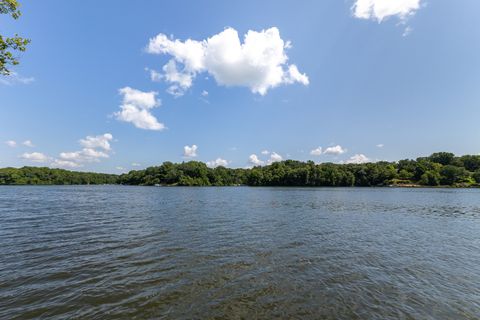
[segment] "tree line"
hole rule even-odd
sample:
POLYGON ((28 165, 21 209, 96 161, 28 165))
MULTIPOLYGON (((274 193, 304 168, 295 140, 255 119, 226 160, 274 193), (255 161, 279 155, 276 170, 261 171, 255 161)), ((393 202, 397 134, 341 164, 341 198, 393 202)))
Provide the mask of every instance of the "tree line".
POLYGON ((135 170, 119 175, 66 171, 68 170, 30 167, 0 169, 0 184, 104 184, 182 186, 233 186, 237 185, 262 186, 340 186, 348 187, 355 186, 367 187, 376 186, 413 186, 418 185, 429 186, 476 187, 480 186, 480 155, 466 155, 458 157, 452 153, 444 152, 439 152, 426 157, 421 157, 414 160, 407 159, 396 162, 381 162, 358 164, 343 164, 325 163, 317 164, 312 161, 303 162, 292 160, 273 163, 267 166, 259 166, 247 169, 239 168, 235 169, 223 167, 209 168, 205 163, 194 161, 179 163, 165 162, 159 166, 149 167, 143 170, 135 170))
POLYGON ((95 184, 116 184, 118 180, 118 175, 87 172, 78 172, 59 169, 55 169, 44 167, 23 167, 21 168, 6 168, 0 169, 0 185, 72 185, 95 184))
POLYGON ((150 167, 144 170, 132 171, 119 177, 118 183, 130 185, 168 185, 191 186, 219 186, 238 185, 261 186, 380 186, 397 185, 452 186, 461 187, 478 186, 480 182, 480 155, 468 155, 457 157, 452 153, 440 152, 427 157, 418 158, 414 160, 403 160, 396 162, 388 162, 382 161, 374 163, 356 164, 342 164, 326 163, 316 164, 312 161, 303 162, 292 160, 273 163, 267 166, 259 166, 248 169, 231 169, 223 167, 209 168, 202 162, 193 161, 176 164, 167 161, 160 166, 150 167))

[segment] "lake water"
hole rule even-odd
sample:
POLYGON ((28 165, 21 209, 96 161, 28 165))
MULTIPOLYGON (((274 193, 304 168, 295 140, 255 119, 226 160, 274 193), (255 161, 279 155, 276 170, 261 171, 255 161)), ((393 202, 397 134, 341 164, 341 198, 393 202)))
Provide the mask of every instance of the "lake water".
POLYGON ((292 319, 480 319, 480 189, 308 188, 171 188, 108 186, 26 186, 22 187, 0 187, 0 319, 64 318, 99 319, 262 319, 269 318, 292 319))

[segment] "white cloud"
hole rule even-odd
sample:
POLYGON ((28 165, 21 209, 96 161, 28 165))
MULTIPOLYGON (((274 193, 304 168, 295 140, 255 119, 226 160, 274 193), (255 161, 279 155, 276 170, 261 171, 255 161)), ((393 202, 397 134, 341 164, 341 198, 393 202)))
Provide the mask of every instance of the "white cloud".
MULTIPOLYGON (((52 158, 44 154, 39 152, 25 153, 20 156, 23 159, 35 162, 41 163, 49 161, 51 167, 66 168, 75 168, 82 167, 85 163, 98 162, 102 159, 110 157, 111 147, 109 141, 113 140, 113 136, 109 133, 105 134, 96 136, 88 136, 85 138, 79 140, 79 144, 83 146, 84 148, 78 151, 68 152, 61 152, 58 158, 52 158)), ((29 146, 33 146, 30 140, 25 141, 22 145, 29 146)))
POLYGON ((261 152, 264 156, 265 155, 271 154, 270 155, 269 159, 265 160, 265 161, 258 158, 259 157, 255 154, 251 154, 249 157, 249 163, 255 166, 262 166, 266 164, 269 165, 275 162, 283 161, 283 157, 279 154, 275 152, 270 152, 266 150, 264 150, 261 152))
POLYGON ((347 160, 346 159, 345 163, 350 164, 360 164, 364 163, 371 162, 371 159, 370 159, 363 154, 355 154, 355 155, 351 157, 347 160))
POLYGON ((353 15, 357 18, 362 19, 369 19, 381 22, 385 19, 392 16, 396 16, 403 21, 416 12, 420 7, 421 0, 356 0, 352 8, 353 15))
POLYGON ((83 147, 81 150, 70 152, 61 152, 58 159, 54 159, 51 165, 55 167, 70 168, 82 167, 86 163, 98 162, 102 159, 109 158, 112 149, 109 141, 113 141, 113 136, 109 133, 102 134, 104 135, 89 136, 79 140, 79 144, 83 147))
POLYGON ((60 153, 60 157, 62 160, 66 160, 78 162, 96 162, 100 161, 101 158, 109 158, 109 155, 105 152, 89 148, 85 148, 81 150, 73 152, 64 152, 60 153))
POLYGON ((22 159, 34 162, 42 163, 47 161, 49 158, 45 155, 43 153, 37 152, 34 152, 30 153, 25 153, 21 155, 21 157, 22 159))
POLYGON ((34 147, 34 146, 31 140, 25 140, 22 144, 27 147, 34 147))
POLYGON ((310 155, 319 156, 322 154, 322 147, 319 147, 310 151, 310 155))
POLYGON ((204 90, 203 90, 201 94, 203 97, 207 97, 209 93, 208 91, 204 90))
POLYGON ((64 152, 60 153, 60 158, 66 160, 70 160, 79 161, 81 158, 81 152, 79 151, 75 151, 77 152, 64 152))
POLYGON ((5 144, 9 146, 10 147, 16 147, 17 145, 16 141, 10 140, 6 141, 5 140, 5 144))
POLYGON ((305 74, 300 73, 296 65, 290 65, 288 69, 288 73, 285 76, 285 80, 284 78, 285 83, 290 84, 294 84, 292 83, 298 82, 306 86, 307 85, 309 84, 309 79, 307 75, 305 74))
POLYGON ((54 159, 54 160, 51 164, 52 167, 63 168, 77 168, 82 166, 80 164, 73 161, 63 160, 58 159, 54 159))
POLYGON ((0 84, 6 85, 25 84, 29 84, 35 81, 36 80, 32 77, 24 77, 15 72, 11 71, 10 75, 6 76, 0 78, 0 84))
POLYGON ((215 159, 217 160, 209 161, 206 163, 208 167, 215 168, 219 166, 223 166, 224 167, 228 166, 229 162, 227 160, 220 158, 215 159))
POLYGON ((377 144, 376 147, 381 148, 385 147, 384 146, 384 144, 377 144))
POLYGON ((406 37, 412 33, 413 29, 412 27, 408 26, 407 26, 404 31, 402 35, 404 37, 406 37))
POLYGON ((198 156, 196 152, 198 148, 195 144, 191 146, 184 146, 184 157, 190 158, 198 156))
POLYGON ((337 145, 335 146, 326 148, 324 152, 323 152, 324 154, 335 155, 339 155, 345 153, 347 150, 340 146, 341 145, 337 145))
POLYGON ((275 152, 273 152, 270 154, 270 158, 267 162, 267 164, 271 164, 275 162, 279 162, 283 160, 283 157, 275 152))
POLYGON ((87 160, 88 159, 92 159, 95 161, 100 158, 108 158, 109 156, 107 153, 93 149, 89 148, 84 148, 81 152, 87 160))
POLYGON ((259 159, 257 155, 255 154, 251 154, 249 157, 249 163, 255 166, 261 166, 265 164, 265 162, 259 159))
POLYGON ((83 147, 91 149, 98 148, 100 148, 106 151, 112 150, 111 149, 110 142, 113 138, 113 136, 109 133, 104 133, 106 134, 95 136, 88 136, 84 139, 80 139, 79 142, 83 147))
POLYGON ((236 29, 229 28, 205 40, 198 41, 189 39, 182 41, 175 39, 170 39, 164 34, 159 34, 155 37, 150 39, 146 51, 153 54, 167 54, 173 57, 163 68, 163 73, 161 77, 157 74, 151 72, 151 78, 157 80, 161 78, 172 85, 168 91, 177 95, 182 93, 192 86, 193 79, 200 73, 207 72, 215 78, 217 84, 225 86, 241 86, 248 87, 254 93, 265 95, 269 89, 276 87, 282 84, 291 84, 297 82, 306 85, 310 84, 308 78, 305 74, 300 73, 296 65, 287 63, 288 59, 286 52, 291 46, 290 42, 285 42, 280 36, 278 28, 274 27, 259 32, 250 30, 245 34, 243 44, 236 29))
POLYGON ((169 88, 176 87, 175 91, 178 92, 178 95, 183 95, 184 91, 190 87, 191 87, 193 79, 193 74, 189 73, 182 72, 178 70, 176 62, 172 59, 162 68, 164 72, 164 77, 167 82, 175 84, 169 88))
POLYGON ((130 122, 138 128, 149 130, 161 130, 165 129, 164 124, 159 122, 151 113, 150 110, 160 105, 160 100, 157 100, 156 96, 158 93, 153 91, 145 92, 128 87, 124 87, 118 91, 123 97, 122 105, 120 107, 121 110, 113 114, 119 121, 130 122))
POLYGON ((139 163, 135 163, 135 162, 131 164, 133 167, 138 167, 142 165, 139 163))

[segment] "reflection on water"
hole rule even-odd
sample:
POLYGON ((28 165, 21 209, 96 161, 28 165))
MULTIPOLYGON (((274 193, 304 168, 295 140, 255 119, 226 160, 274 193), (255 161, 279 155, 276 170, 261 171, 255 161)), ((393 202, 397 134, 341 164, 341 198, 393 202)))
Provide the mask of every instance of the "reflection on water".
POLYGON ((150 318, 239 318, 368 319, 479 319, 480 313, 480 190, 440 189, 382 189, 238 188, 170 188, 103 186, 68 186, 64 187, 0 187, 0 319, 59 318, 117 319, 150 318))

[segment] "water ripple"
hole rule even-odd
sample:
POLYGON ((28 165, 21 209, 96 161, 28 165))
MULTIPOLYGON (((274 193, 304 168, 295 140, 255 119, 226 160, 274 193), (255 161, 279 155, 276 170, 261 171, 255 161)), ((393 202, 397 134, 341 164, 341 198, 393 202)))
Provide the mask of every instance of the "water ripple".
POLYGON ((86 319, 246 319, 255 318, 340 319, 480 319, 480 190, 456 189, 268 188, 165 188, 106 186, 66 186, 62 187, 0 187, 0 319, 86 319))

